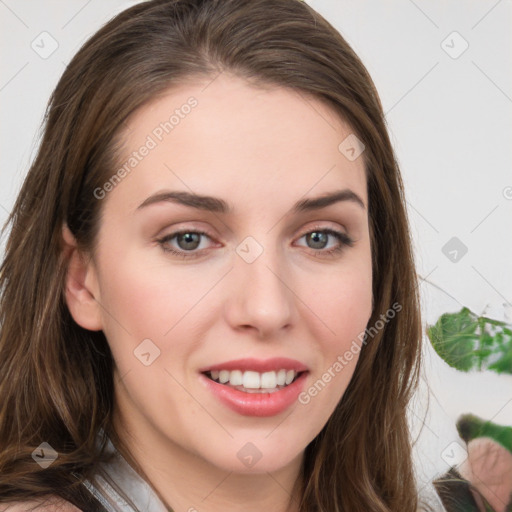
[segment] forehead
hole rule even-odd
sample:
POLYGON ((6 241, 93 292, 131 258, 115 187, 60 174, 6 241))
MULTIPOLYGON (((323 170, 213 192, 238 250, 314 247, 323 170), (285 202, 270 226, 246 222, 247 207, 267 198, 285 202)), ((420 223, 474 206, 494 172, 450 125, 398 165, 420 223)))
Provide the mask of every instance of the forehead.
POLYGON ((296 200, 310 191, 314 195, 347 187, 354 190, 367 203, 364 163, 362 156, 354 160, 348 159, 340 148, 346 139, 353 136, 351 128, 334 110, 318 99, 290 89, 269 86, 264 88, 252 86, 242 79, 223 73, 217 77, 184 84, 169 91, 142 107, 131 116, 122 135, 123 145, 119 164, 125 168, 127 176, 110 196, 121 196, 133 209, 148 195, 162 188, 185 190, 227 198, 236 209, 256 205, 260 207, 263 198, 270 204, 276 201, 296 200))

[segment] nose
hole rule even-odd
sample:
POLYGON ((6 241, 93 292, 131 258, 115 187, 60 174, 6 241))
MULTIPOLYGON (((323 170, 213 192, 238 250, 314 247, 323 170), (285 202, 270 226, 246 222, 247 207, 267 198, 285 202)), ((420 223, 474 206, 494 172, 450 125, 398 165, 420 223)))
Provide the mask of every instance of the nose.
POLYGON ((292 325, 295 312, 294 303, 295 297, 290 276, 276 252, 265 249, 257 259, 250 263, 236 253, 234 268, 230 275, 230 284, 227 296, 225 313, 228 322, 233 329, 240 331, 252 331, 261 339, 271 338, 279 335, 279 333, 292 325))

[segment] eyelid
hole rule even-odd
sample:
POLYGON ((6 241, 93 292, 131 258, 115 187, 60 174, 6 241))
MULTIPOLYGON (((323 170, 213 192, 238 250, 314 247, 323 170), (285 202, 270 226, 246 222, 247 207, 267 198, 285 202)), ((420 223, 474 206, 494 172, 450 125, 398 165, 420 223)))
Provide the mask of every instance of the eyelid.
POLYGON ((329 232, 338 234, 350 239, 350 237, 344 228, 338 227, 331 224, 333 223, 327 224, 322 224, 318 222, 308 226, 304 229, 302 229, 298 232, 301 233, 298 237, 299 238, 312 232, 317 231, 329 232))

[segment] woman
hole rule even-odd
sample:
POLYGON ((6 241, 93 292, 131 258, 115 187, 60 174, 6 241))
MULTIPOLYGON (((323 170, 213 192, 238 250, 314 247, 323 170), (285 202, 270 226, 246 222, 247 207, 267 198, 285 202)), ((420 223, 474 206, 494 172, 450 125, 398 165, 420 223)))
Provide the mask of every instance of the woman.
POLYGON ((30 498, 52 510, 55 502, 85 510, 169 510, 380 511, 415 511, 418 506, 405 408, 418 380, 421 326, 416 279, 400 174, 386 129, 381 103, 366 69, 339 33, 311 8, 298 0, 151 0, 122 12, 90 39, 69 64, 50 101, 43 140, 9 219, 10 233, 0 277, 2 289, 0 355, 0 503, 26 507, 30 498))

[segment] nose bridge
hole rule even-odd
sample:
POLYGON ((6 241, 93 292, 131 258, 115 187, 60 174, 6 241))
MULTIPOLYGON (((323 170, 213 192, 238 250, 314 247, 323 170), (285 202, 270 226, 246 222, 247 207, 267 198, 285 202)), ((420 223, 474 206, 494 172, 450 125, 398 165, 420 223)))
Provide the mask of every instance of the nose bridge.
POLYGON ((284 258, 276 244, 270 244, 271 236, 267 236, 264 243, 260 242, 253 237, 247 237, 236 248, 235 266, 232 278, 235 283, 232 298, 230 320, 234 327, 238 326, 253 327, 262 334, 269 334, 286 326, 292 321, 293 305, 293 294, 290 289, 289 279, 284 258))

